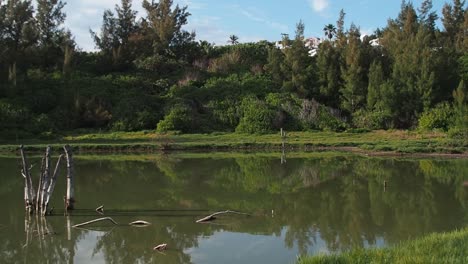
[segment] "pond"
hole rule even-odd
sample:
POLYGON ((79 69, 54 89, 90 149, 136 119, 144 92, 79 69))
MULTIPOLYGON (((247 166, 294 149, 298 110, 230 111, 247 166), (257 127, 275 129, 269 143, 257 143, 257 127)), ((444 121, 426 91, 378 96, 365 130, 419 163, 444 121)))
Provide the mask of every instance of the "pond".
MULTIPOLYGON (((221 263, 294 263, 298 255, 336 252, 357 247, 383 247, 430 233, 448 231, 466 226, 468 218, 468 189, 462 185, 468 178, 468 159, 456 159, 367 157, 340 153, 323 152, 319 153, 291 153, 284 157, 275 153, 226 153, 108 156, 76 156, 76 209, 69 216, 64 215, 63 197, 65 193, 65 179, 62 173, 53 196, 54 214, 43 219, 25 216, 23 201, 23 180, 19 173, 19 158, 0 158, 1 175, 0 180, 0 263, 221 263), (80 228, 69 228, 72 225, 101 217, 94 209, 103 204, 105 216, 112 217, 119 225, 102 222, 80 228), (233 210, 250 214, 226 214, 209 223, 199 224, 194 221, 215 212, 223 210, 233 210), (147 227, 129 227, 128 222, 144 219, 152 224, 147 227), (166 242, 168 249, 163 252, 153 251, 153 247, 166 242)), ((39 164, 33 168, 33 175, 37 176, 39 164)), ((37 156, 31 163, 40 163, 37 156)))

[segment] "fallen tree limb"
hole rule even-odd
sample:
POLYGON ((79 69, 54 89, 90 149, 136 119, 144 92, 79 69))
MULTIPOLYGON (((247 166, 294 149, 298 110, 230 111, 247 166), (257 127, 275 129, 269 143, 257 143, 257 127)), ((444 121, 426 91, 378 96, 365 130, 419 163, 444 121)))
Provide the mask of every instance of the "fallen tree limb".
POLYGON ((138 221, 134 221, 130 223, 129 224, 129 225, 134 226, 147 226, 152 224, 146 221, 140 220, 136 220, 138 221))
POLYGON ((250 215, 246 213, 239 212, 228 210, 225 211, 222 211, 214 213, 198 220, 197 219, 196 223, 201 223, 210 221, 215 220, 217 215, 232 213, 230 214, 250 215))
POLYGON ((98 213, 103 215, 104 213, 104 205, 102 205, 98 207, 94 210, 97 212, 98 212, 98 213))
POLYGON ((162 251, 167 249, 167 244, 163 243, 165 244, 161 244, 154 247, 153 250, 155 250, 162 251))
POLYGON ((107 220, 112 222, 113 224, 117 225, 119 224, 112 219, 113 218, 107 217, 103 217, 105 218, 101 218, 97 219, 82 223, 75 225, 71 226, 73 227, 74 227, 74 228, 83 226, 97 222, 102 221, 103 221, 107 220))

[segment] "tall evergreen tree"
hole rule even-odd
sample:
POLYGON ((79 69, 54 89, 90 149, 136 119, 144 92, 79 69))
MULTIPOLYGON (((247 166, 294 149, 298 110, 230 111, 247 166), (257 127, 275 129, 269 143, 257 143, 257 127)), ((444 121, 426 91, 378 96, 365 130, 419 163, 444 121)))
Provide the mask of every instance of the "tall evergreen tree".
POLYGON ((268 51, 268 58, 267 63, 264 68, 265 68, 266 72, 270 75, 275 84, 279 87, 281 87, 284 79, 283 73, 281 67, 281 66, 284 62, 284 55, 282 51, 276 47, 271 47, 268 51))
POLYGON ((455 43, 460 44, 460 39, 462 39, 466 33, 466 29, 463 28, 465 17, 465 13, 468 11, 465 7, 465 0, 453 0, 453 4, 446 3, 442 10, 442 22, 445 29, 446 37, 451 43, 455 43))
POLYGON ((37 12, 35 17, 38 31, 38 37, 40 65, 42 67, 47 68, 60 65, 63 57, 62 47, 65 41, 65 32, 62 27, 66 17, 65 13, 62 10, 65 5, 64 2, 56 0, 37 0, 37 12))
POLYGON ((363 61, 361 49, 360 30, 353 24, 352 24, 347 34, 348 43, 345 50, 345 64, 342 70, 343 73, 344 85, 341 89, 342 101, 342 107, 350 113, 354 113, 358 108, 362 108, 365 103, 366 93, 366 89, 364 81, 363 66, 363 61))
POLYGON ((285 79, 282 87, 291 92, 294 92, 301 97, 307 97, 312 92, 309 86, 311 79, 311 68, 312 64, 308 52, 308 48, 304 44, 304 31, 305 27, 304 22, 300 21, 296 26, 296 34, 291 46, 285 49, 285 54, 283 72, 285 79))
POLYGON ((319 45, 319 51, 317 56, 318 78, 318 83, 319 81, 321 99, 326 105, 334 107, 339 107, 340 101, 339 91, 341 87, 342 80, 341 79, 341 55, 338 49, 334 47, 333 43, 329 41, 325 41, 319 45))
POLYGON ((37 32, 35 28, 35 23, 33 15, 34 10, 30 0, 23 1, 19 0, 8 0, 6 4, 4 22, 4 35, 6 50, 6 61, 8 65, 8 71, 9 81, 14 85, 16 85, 17 79, 17 72, 18 66, 26 67, 22 60, 25 60, 24 51, 35 43, 36 43, 37 37, 37 32), (17 65, 22 64, 24 65, 17 65))
POLYGON ((183 29, 183 26, 187 24, 188 18, 191 14, 187 11, 187 6, 181 8, 177 4, 173 9, 173 0, 161 0, 157 2, 153 0, 150 2, 147 0, 143 0, 143 7, 147 13, 146 19, 148 23, 148 32, 151 38, 151 43, 153 48, 156 53, 160 53, 172 47, 180 45, 186 42, 194 41, 195 33, 190 33, 183 29))
POLYGON ((371 65, 368 75, 369 83, 368 81, 367 102, 367 106, 368 110, 374 110, 376 107, 378 102, 381 100, 382 96, 380 90, 385 81, 384 77, 385 79, 383 68, 381 62, 377 61, 374 61, 371 65))
POLYGON ((112 58, 114 66, 121 67, 128 67, 133 61, 135 56, 135 52, 131 42, 132 35, 136 33, 137 28, 136 19, 137 12, 133 10, 131 0, 121 0, 121 5, 115 5, 115 14, 110 10, 106 10, 103 15, 103 21, 100 34, 99 35, 91 31, 92 35, 97 47, 107 56, 112 58))

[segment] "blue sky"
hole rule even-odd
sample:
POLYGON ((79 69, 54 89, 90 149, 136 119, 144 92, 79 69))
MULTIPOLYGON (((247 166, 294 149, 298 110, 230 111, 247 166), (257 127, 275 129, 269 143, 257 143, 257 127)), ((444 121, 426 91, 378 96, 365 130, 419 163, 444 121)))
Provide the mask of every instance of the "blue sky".
MULTIPOLYGON (((262 40, 274 41, 281 38, 281 33, 287 33, 293 36, 297 22, 302 19, 306 26, 305 33, 307 37, 315 36, 320 37, 324 36, 322 30, 325 24, 331 23, 335 24, 340 10, 344 9, 346 13, 346 26, 353 22, 360 27, 363 34, 372 33, 376 28, 385 26, 389 18, 396 18, 402 1, 397 0, 266 0, 174 0, 174 2, 187 7, 192 15, 185 29, 197 32, 197 39, 206 40, 221 45, 226 43, 230 35, 236 34, 241 42, 248 42, 262 40)), ((79 47, 85 50, 93 50, 94 46, 88 29, 99 30, 102 20, 102 14, 105 9, 114 9, 115 4, 119 4, 121 0, 66 0, 67 4, 64 10, 67 14, 66 27, 71 30, 79 47)), ((139 12, 139 16, 144 16, 144 12, 141 7, 142 0, 133 0, 133 8, 139 12)), ((434 8, 439 14, 446 0, 434 0, 434 8)), ((413 0, 414 6, 419 7, 422 0, 413 0)))

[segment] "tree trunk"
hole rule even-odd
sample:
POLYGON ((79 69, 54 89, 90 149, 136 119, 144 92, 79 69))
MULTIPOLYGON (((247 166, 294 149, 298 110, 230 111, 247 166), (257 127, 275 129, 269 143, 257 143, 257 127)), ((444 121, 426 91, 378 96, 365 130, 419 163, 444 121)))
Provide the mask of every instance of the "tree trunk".
POLYGON ((57 176, 59 173, 61 161, 63 157, 63 153, 62 155, 60 155, 57 161, 56 165, 52 178, 50 179, 50 183, 48 187, 47 192, 45 196, 44 206, 42 214, 45 215, 47 214, 48 206, 49 202, 54 190, 56 184, 57 176))
POLYGON ((74 208, 74 201, 75 203, 74 196, 74 172, 73 161, 72 150, 70 146, 66 145, 64 148, 66 158, 67 166, 67 184, 66 205, 66 209, 69 210, 73 210, 74 208))
POLYGON ((24 151, 23 145, 21 145, 20 148, 20 152, 22 160, 22 176, 23 176, 25 180, 24 195, 25 202, 25 206, 29 213, 32 213, 34 210, 34 205, 35 195, 32 184, 32 181, 29 169, 28 164, 24 151))
POLYGON ((16 61, 14 61, 9 67, 9 72, 8 79, 15 87, 17 84, 17 70, 16 61))

